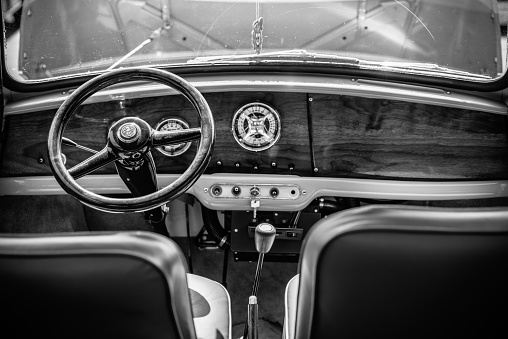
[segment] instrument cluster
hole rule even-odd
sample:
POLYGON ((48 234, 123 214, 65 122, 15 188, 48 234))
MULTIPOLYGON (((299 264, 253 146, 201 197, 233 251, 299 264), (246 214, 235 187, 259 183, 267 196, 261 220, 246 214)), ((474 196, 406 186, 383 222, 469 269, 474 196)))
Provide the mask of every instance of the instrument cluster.
MULTIPOLYGON (((279 140, 281 136, 281 123, 280 116, 276 109, 267 104, 259 102, 251 102, 240 107, 233 115, 231 122, 231 133, 237 144, 248 151, 257 152, 264 151, 275 145, 279 140)), ((180 117, 169 117, 160 121, 156 126, 156 130, 161 131, 181 130, 189 128, 189 123, 180 117)), ((159 152, 168 157, 175 157, 184 154, 190 147, 193 142, 187 142, 157 148, 159 152)), ((272 167, 277 166, 272 164, 272 167)))

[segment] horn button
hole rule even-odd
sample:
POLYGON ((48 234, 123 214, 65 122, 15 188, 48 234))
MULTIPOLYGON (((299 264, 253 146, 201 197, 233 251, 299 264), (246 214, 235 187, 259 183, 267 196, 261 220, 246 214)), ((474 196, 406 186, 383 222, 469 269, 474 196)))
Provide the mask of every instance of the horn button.
POLYGON ((134 117, 130 117, 126 118, 123 118, 113 124, 110 128, 108 138, 114 153, 118 154, 123 160, 130 160, 137 161, 149 150, 152 128, 142 119, 134 117))

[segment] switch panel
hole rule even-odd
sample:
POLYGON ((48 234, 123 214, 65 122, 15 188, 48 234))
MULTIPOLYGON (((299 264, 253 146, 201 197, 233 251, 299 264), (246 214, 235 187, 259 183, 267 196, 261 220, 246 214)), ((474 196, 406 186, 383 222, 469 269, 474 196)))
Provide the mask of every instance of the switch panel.
POLYGON ((209 193, 213 198, 246 199, 260 199, 295 200, 299 198, 301 194, 300 188, 298 185, 276 184, 238 184, 216 183, 210 186, 209 193))

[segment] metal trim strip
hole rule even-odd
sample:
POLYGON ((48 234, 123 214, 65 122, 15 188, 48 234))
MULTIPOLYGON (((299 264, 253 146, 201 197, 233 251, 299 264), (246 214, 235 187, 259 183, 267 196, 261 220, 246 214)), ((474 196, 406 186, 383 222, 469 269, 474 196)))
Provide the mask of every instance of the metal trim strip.
MULTIPOLYGON (((241 75, 219 75, 212 78, 203 76, 188 77, 189 81, 202 93, 241 91, 260 91, 304 93, 314 93, 359 96, 371 98, 397 100, 456 108, 481 111, 489 113, 507 115, 508 113, 506 105, 502 102, 484 97, 476 96, 434 88, 412 85, 390 83, 374 80, 370 80, 341 77, 328 77, 308 75, 278 75, 257 74, 251 75, 247 79, 241 75)), ((141 82, 131 82, 112 87, 97 93, 84 102, 87 104, 97 103, 115 100, 123 100, 135 98, 153 97, 178 94, 178 92, 163 85, 141 82)), ((42 110, 57 109, 70 94, 72 90, 49 94, 12 101, 5 106, 5 116, 37 112, 42 110)))
MULTIPOLYGON (((315 199, 321 197, 334 196, 377 199, 404 200, 447 200, 480 199, 508 197, 508 180, 474 181, 409 181, 315 177, 284 176, 278 175, 247 175, 214 174, 201 176, 187 192, 195 196, 206 208, 218 210, 250 210, 250 202, 245 199, 216 199, 208 194, 208 188, 217 183, 225 183, 234 184, 238 182, 256 184, 274 183, 281 185, 296 184, 300 186, 302 193, 298 199, 288 201, 275 199, 262 202, 259 210, 274 211, 293 211, 300 210, 306 207, 315 199)), ((0 178, 0 195, 55 195, 66 194, 53 177, 47 176, 37 177, 16 177, 0 178)), ((90 175, 77 180, 84 188, 98 194, 125 194, 129 192, 119 177, 115 175, 90 175)), ((159 184, 162 188, 177 179, 178 175, 162 175, 157 176, 159 184)))

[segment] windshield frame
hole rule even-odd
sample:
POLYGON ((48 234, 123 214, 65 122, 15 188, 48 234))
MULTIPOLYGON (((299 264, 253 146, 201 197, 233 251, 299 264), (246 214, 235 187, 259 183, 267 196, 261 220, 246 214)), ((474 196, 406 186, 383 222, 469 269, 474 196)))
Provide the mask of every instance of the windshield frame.
MULTIPOLYGON (((427 86, 483 92, 491 92, 503 90, 508 87, 508 71, 496 79, 459 79, 447 78, 439 75, 406 73, 402 71, 367 69, 348 67, 337 67, 337 65, 321 65, 317 66, 310 63, 291 62, 285 63, 246 63, 234 64, 213 63, 168 65, 164 64, 149 66, 166 70, 181 76, 200 74, 234 74, 238 73, 247 74, 254 74, 275 72, 281 74, 310 74, 337 77, 346 77, 367 79, 427 86)), ((108 72, 108 70, 101 70, 69 75, 65 75, 53 78, 33 80, 29 82, 21 82, 11 76, 6 67, 6 50, 5 23, 2 10, 2 20, 1 27, 4 33, 4 42, 1 47, 1 55, 3 86, 10 90, 18 92, 38 92, 63 89, 78 86, 98 75, 108 72)))

